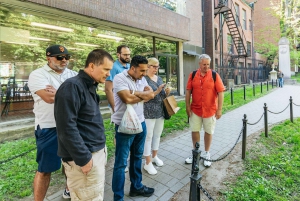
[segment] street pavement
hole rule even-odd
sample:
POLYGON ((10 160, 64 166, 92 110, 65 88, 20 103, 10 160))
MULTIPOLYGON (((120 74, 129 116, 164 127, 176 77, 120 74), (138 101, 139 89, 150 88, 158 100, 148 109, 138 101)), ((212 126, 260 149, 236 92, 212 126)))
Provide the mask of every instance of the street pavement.
MULTIPOLYGON (((300 86, 294 85, 286 85, 282 88, 273 89, 274 91, 263 97, 251 102, 223 115, 217 122, 210 153, 212 159, 216 159, 225 154, 233 147, 242 129, 244 114, 246 114, 248 119, 247 132, 247 136, 264 129, 264 118, 262 118, 264 111, 264 103, 266 103, 269 111, 268 114, 268 124, 271 125, 290 118, 289 100, 291 95, 293 100, 293 113, 294 117, 300 117, 300 86), (256 123, 261 118, 261 119, 256 125, 249 125, 256 123), (272 114, 280 112, 284 110, 281 114, 272 114)), ((129 197, 129 190, 130 184, 128 172, 126 175, 125 190, 125 201, 153 201, 157 200, 162 201, 168 201, 178 191, 190 181, 191 166, 184 163, 185 159, 192 153, 192 144, 190 132, 185 132, 173 138, 169 138, 161 143, 158 154, 159 158, 164 161, 164 166, 160 167, 156 167, 159 172, 155 175, 149 175, 143 169, 143 184, 147 186, 156 188, 154 194, 150 198, 139 197, 129 197)), ((113 169, 113 160, 111 160, 106 167, 106 179, 104 200, 109 201, 113 200, 113 194, 111 185, 113 169)), ((64 189, 46 198, 45 201, 63 201, 62 194, 64 189)), ((201 136, 200 150, 203 150, 203 130, 201 136)), ((205 169, 201 160, 200 168, 200 172, 205 169)), ((190 199, 187 196, 186 200, 190 199)))

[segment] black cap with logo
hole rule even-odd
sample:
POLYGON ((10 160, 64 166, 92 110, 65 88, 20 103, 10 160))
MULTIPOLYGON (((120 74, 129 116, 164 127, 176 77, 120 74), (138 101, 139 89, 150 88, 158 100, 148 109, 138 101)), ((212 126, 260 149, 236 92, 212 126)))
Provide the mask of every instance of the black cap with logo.
POLYGON ((69 52, 68 51, 64 46, 60 45, 53 45, 49 47, 46 50, 46 56, 50 56, 63 55, 63 54, 65 55, 69 55, 69 52))

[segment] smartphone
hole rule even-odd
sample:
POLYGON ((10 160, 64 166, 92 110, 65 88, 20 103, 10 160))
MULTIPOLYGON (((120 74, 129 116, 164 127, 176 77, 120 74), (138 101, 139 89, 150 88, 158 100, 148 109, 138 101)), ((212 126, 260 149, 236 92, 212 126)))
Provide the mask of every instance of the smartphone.
POLYGON ((167 88, 171 88, 171 82, 167 82, 166 86, 164 87, 167 88))

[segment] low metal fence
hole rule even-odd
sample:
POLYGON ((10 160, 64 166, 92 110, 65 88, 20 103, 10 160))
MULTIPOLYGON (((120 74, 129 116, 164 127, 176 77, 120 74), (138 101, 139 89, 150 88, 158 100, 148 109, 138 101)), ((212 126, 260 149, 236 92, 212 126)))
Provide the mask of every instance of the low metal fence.
POLYGON ((12 84, 3 85, 1 88, 1 95, 0 93, 1 100, 0 102, 1 116, 10 114, 8 112, 24 110, 29 110, 33 109, 33 98, 29 90, 27 82, 19 81, 21 82, 16 82, 12 84), (32 104, 24 104, 25 102, 28 103, 32 103, 32 104))
POLYGON ((293 106, 295 106, 300 107, 300 105, 298 104, 293 103, 293 100, 291 96, 290 97, 289 102, 287 106, 282 110, 278 112, 276 112, 269 110, 266 103, 264 103, 263 109, 264 111, 258 120, 254 123, 249 123, 247 119, 247 115, 245 113, 242 120, 243 124, 242 128, 235 143, 225 156, 222 157, 217 159, 211 159, 209 160, 202 157, 201 156, 201 152, 199 149, 200 146, 198 142, 195 144, 195 148, 196 149, 192 150, 193 158, 191 173, 190 180, 190 190, 189 201, 199 201, 201 200, 200 191, 201 190, 208 199, 212 201, 214 200, 207 190, 201 185, 201 182, 202 176, 199 172, 199 163, 201 159, 206 160, 212 162, 216 162, 222 160, 228 156, 230 154, 237 144, 241 136, 242 136, 242 159, 245 159, 246 155, 247 128, 248 124, 252 126, 258 124, 262 119, 264 116, 264 123, 265 137, 268 137, 268 113, 276 114, 274 115, 280 114, 287 110, 289 107, 290 109, 290 120, 293 124, 293 106))

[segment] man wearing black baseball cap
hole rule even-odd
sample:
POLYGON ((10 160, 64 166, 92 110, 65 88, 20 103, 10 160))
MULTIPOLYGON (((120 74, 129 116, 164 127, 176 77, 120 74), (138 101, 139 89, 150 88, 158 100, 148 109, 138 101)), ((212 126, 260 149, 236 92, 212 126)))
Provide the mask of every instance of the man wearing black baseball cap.
MULTIPOLYGON (((67 67, 69 63, 70 55, 67 49, 61 45, 51 45, 46 50, 46 56, 48 63, 42 67, 35 70, 29 75, 28 85, 34 100, 34 107, 33 111, 35 115, 35 133, 37 148, 37 155, 36 160, 38 164, 38 169, 35 176, 33 185, 34 187, 34 201, 43 201, 50 183, 51 173, 61 168, 61 159, 57 154, 58 148, 56 127, 56 123, 54 117, 54 99, 56 91, 65 80, 78 74, 76 72, 68 69, 67 67)), ((63 194, 63 198, 70 198, 70 197, 67 187, 63 194)))

